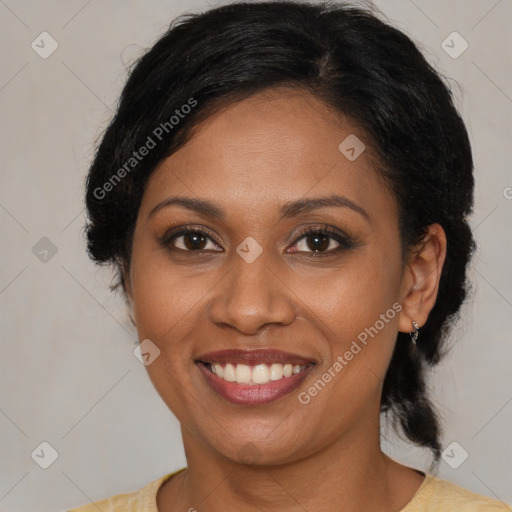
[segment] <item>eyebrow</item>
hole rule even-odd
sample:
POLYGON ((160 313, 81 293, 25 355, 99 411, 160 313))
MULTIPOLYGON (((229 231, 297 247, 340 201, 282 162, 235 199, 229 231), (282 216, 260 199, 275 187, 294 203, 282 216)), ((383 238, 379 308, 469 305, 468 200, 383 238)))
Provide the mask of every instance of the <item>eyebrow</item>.
MULTIPOLYGON (((329 196, 310 198, 305 198, 295 201, 288 202, 281 206, 280 211, 280 219, 289 218, 321 208, 326 207, 344 207, 349 208, 363 216, 367 221, 371 220, 369 214, 360 206, 344 196, 334 194, 329 196)), ((157 204, 148 215, 148 219, 159 211, 170 206, 177 205, 203 215, 225 220, 226 214, 222 208, 208 201, 186 197, 172 196, 157 204)))

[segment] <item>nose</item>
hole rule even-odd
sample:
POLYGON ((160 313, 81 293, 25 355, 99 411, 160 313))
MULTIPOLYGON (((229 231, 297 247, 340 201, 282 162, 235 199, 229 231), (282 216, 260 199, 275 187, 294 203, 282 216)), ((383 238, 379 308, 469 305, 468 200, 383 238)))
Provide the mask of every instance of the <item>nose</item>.
POLYGON ((294 303, 295 294, 279 275, 279 270, 271 267, 270 259, 264 256, 265 250, 255 261, 248 263, 236 254, 228 273, 215 289, 216 293, 210 305, 210 312, 211 320, 219 326, 228 326, 246 335, 254 335, 267 326, 272 324, 284 326, 289 325, 293 322, 297 315, 294 303))

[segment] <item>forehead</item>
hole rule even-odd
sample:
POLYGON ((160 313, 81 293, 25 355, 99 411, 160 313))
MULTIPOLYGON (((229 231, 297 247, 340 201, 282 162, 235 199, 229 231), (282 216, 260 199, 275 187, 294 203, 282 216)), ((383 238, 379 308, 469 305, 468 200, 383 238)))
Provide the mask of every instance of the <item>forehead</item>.
POLYGON ((375 170, 370 146, 363 133, 355 124, 310 94, 301 91, 279 88, 264 91, 226 107, 204 121, 196 127, 190 140, 176 152, 161 163, 150 178, 141 208, 149 209, 168 196, 177 194, 214 201, 226 209, 252 212, 269 208, 275 209, 283 203, 304 197, 337 194, 343 195, 360 204, 366 204, 369 210, 377 210, 383 206, 388 207, 392 198, 375 170), (347 157, 355 154, 345 150, 353 147, 359 153, 364 143, 366 148, 355 160, 347 157))

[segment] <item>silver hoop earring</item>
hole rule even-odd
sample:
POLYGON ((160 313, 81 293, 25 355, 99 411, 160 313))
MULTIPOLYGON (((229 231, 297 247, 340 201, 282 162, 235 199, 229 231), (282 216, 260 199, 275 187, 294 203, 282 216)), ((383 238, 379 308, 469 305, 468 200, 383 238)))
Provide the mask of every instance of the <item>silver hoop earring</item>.
POLYGON ((414 344, 416 344, 419 334, 419 328, 418 324, 414 321, 412 321, 413 326, 414 330, 410 332, 411 339, 414 344))

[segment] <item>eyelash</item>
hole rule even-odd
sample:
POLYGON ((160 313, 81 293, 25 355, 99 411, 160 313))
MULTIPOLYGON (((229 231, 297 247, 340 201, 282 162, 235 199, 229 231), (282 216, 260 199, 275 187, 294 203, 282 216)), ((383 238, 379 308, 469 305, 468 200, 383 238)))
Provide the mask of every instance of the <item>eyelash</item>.
MULTIPOLYGON (((292 244, 295 245, 303 238, 305 238, 309 235, 316 235, 325 236, 338 242, 339 246, 329 251, 321 252, 316 252, 294 251, 293 254, 299 254, 303 253, 308 254, 311 258, 334 256, 347 249, 353 248, 357 242, 351 237, 326 225, 320 226, 310 226, 300 231, 292 244)), ((193 234, 198 235, 205 236, 219 246, 221 244, 208 232, 198 228, 186 228, 176 232, 173 230, 164 234, 158 241, 161 246, 170 250, 194 253, 198 255, 211 253, 211 250, 194 250, 182 249, 174 247, 170 247, 173 242, 179 237, 193 234)))

